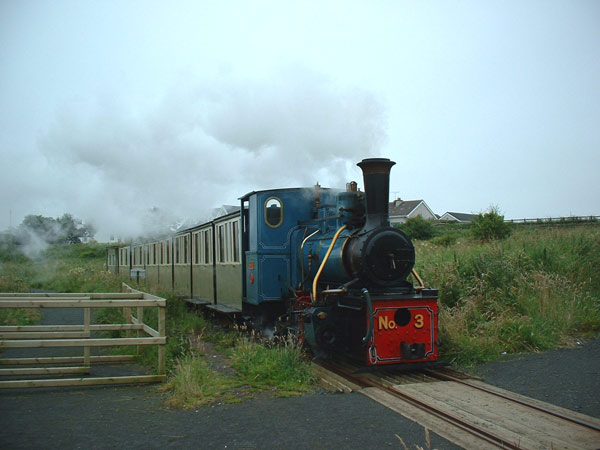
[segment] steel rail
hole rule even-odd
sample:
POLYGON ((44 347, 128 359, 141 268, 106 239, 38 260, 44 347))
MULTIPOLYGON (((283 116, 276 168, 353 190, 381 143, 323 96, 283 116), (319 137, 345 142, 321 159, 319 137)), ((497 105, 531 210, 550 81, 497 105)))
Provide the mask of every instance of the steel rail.
POLYGON ((441 380, 450 381, 462 384, 496 396, 522 405, 539 411, 573 423, 592 429, 596 431, 600 431, 600 426, 582 419, 567 415, 560 412, 551 410, 542 406, 537 405, 515 397, 481 386, 471 383, 468 381, 459 379, 446 374, 442 374, 431 370, 425 370, 429 375, 441 380))
POLYGON ((375 387, 420 409, 460 429, 501 448, 508 448, 516 450, 522 448, 518 445, 477 426, 445 412, 435 406, 422 401, 409 394, 399 391, 390 386, 385 385, 372 380, 367 380, 349 372, 347 368, 341 368, 329 363, 320 362, 321 366, 337 374, 362 387, 375 387))

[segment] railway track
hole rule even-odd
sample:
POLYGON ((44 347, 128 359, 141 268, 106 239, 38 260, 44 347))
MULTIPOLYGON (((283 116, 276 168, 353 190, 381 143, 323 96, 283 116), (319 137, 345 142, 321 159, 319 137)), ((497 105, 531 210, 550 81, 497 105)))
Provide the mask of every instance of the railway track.
POLYGON ((396 373, 392 371, 370 372, 360 372, 352 364, 341 362, 336 363, 322 362, 317 370, 319 376, 337 389, 345 392, 356 391, 366 395, 464 448, 553 449, 600 449, 600 420, 580 414, 488 385, 463 373, 444 368, 437 370, 424 370, 407 373, 396 373))

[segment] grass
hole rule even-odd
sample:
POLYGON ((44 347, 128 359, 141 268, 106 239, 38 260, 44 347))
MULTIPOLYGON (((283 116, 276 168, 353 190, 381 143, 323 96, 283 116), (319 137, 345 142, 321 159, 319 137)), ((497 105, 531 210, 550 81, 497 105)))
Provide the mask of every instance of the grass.
POLYGON ((231 351, 233 362, 233 368, 238 372, 238 377, 243 383, 259 390, 275 390, 277 396, 292 396, 315 390, 315 379, 309 362, 299 348, 290 341, 285 342, 280 345, 274 344, 265 345, 243 337, 236 344, 231 351))
POLYGON ((299 395, 316 390, 316 383, 310 363, 301 349, 289 342, 276 343, 261 340, 244 332, 222 328, 218 325, 207 323, 199 330, 199 339, 214 346, 213 353, 219 353, 219 364, 226 362, 234 375, 226 376, 212 369, 206 361, 212 355, 205 355, 193 346, 188 345, 186 353, 175 359, 176 362, 170 373, 164 389, 168 394, 167 404, 174 407, 185 408, 192 408, 209 403, 235 403, 251 397, 259 393, 266 392, 271 396, 284 397, 299 395), (192 386, 182 384, 182 380, 187 380, 191 383, 209 383, 206 387, 200 385, 192 386))
MULTIPOLYGON (((242 332, 225 328, 189 311, 181 298, 163 293, 152 292, 167 299, 166 327, 167 331, 166 360, 168 375, 167 383, 161 388, 166 394, 166 403, 169 407, 190 409, 206 404, 239 402, 263 391, 278 397, 298 395, 316 390, 316 385, 311 366, 301 349, 286 341, 280 345, 261 341, 242 332), (213 370, 207 360, 211 355, 205 355, 192 344, 192 336, 211 344, 222 360, 228 359, 235 375, 227 376, 213 370)), ((97 321, 103 323, 116 323, 122 320, 119 311, 112 309, 103 309, 95 317, 97 321)), ((150 367, 155 367, 157 356, 155 348, 141 347, 139 361, 150 367)), ((144 308, 144 321, 151 326, 156 327, 156 309, 144 308)), ((136 347, 116 348, 115 353, 135 354, 136 347)))
POLYGON ((213 369, 202 354, 193 350, 178 359, 165 384, 161 389, 168 394, 166 402, 170 407, 189 409, 207 404, 222 403, 236 403, 252 397, 259 393, 266 392, 269 396, 286 397, 299 395, 316 390, 316 383, 310 363, 300 349, 289 345, 267 345, 255 341, 251 338, 236 333, 237 337, 232 345, 225 351, 231 360, 231 368, 235 370, 233 375, 225 375, 213 369))
POLYGON ((600 330, 600 279, 597 270, 600 265, 600 229, 596 226, 545 228, 516 227, 511 237, 505 240, 482 243, 463 235, 453 243, 430 241, 416 242, 417 270, 427 283, 440 291, 440 322, 441 353, 446 360, 464 366, 468 366, 496 359, 503 353, 539 351, 568 345, 576 339, 594 337, 600 330))
POLYGON ((41 319, 41 312, 36 309, 0 309, 0 325, 13 325, 11 326, 20 325, 20 326, 27 325, 33 325, 39 323, 41 319))
MULTIPOLYGON (((600 228, 592 224, 554 227, 515 227, 507 239, 482 243, 470 237, 468 229, 463 226, 436 230, 436 237, 428 241, 415 241, 417 256, 417 270, 428 285, 439 289, 441 354, 446 361, 465 367, 496 359, 505 353, 540 351, 568 345, 575 341, 596 336, 600 331, 600 228)), ((234 401, 257 392, 268 392, 272 395, 297 395, 315 388, 312 372, 301 351, 289 343, 274 345, 262 343, 250 337, 224 329, 201 317, 189 312, 184 301, 168 292, 155 291, 156 295, 167 298, 167 366, 169 377, 165 388, 170 406, 189 408, 208 403, 234 401), (192 346, 190 336, 198 336, 226 355, 236 375, 230 376, 214 371, 204 355, 192 346)), ((119 292, 121 280, 106 272, 103 252, 96 246, 51 246, 43 260, 5 261, 0 266, 0 291, 27 291, 32 288, 69 292, 119 292)), ((103 323, 122 323, 121 311, 103 310, 94 313, 95 321, 103 323)), ((156 363, 156 350, 143 346, 139 359, 150 366, 156 363)), ((144 321, 155 328, 157 320, 155 308, 144 308, 144 321)), ((32 323, 36 318, 0 316, 1 321, 32 323)))
MULTIPOLYGON (((270 395, 283 396, 296 395, 313 390, 315 385, 310 366, 300 349, 288 343, 281 345, 267 345, 241 333, 223 328, 198 315, 189 312, 184 301, 170 292, 145 289, 154 294, 167 299, 166 324, 167 335, 166 358, 168 381, 163 388, 167 393, 167 404, 173 407, 190 408, 209 403, 239 401, 258 392, 268 391, 270 395), (225 358, 230 360, 235 375, 227 376, 212 369, 205 356, 191 345, 191 336, 198 336, 203 340, 214 345, 215 349, 226 354, 225 358)), ((51 245, 37 260, 9 257, 0 265, 0 290, 6 292, 26 292, 33 288, 60 292, 120 292, 121 280, 107 272, 105 265, 105 249, 99 244, 80 245, 51 245)), ((12 310, 9 315, 0 312, 2 324, 29 324, 38 321, 39 317, 29 315, 33 310, 12 310)), ((122 310, 113 308, 94 310, 94 323, 123 323, 122 310)), ((141 363, 155 367, 158 358, 155 347, 142 346, 138 355, 141 363)), ((143 308, 144 322, 157 329, 157 308, 143 308)), ((112 350, 118 353, 136 354, 136 347, 123 347, 112 350)), ((124 336, 125 332, 109 332, 112 338, 124 336)))
POLYGON ((166 403, 169 407, 189 409, 219 401, 232 404, 240 399, 233 390, 240 387, 240 383, 234 379, 221 374, 210 368, 206 360, 196 355, 188 355, 178 360, 167 382, 161 389, 169 393, 166 403))
MULTIPOLYGON (((11 262, 0 263, 0 292, 28 292, 29 290, 27 279, 30 273, 30 266, 28 261, 22 261, 18 263, 13 262, 15 258, 11 258, 11 262)), ((36 309, 22 308, 24 309, 0 309, 0 325, 32 325, 38 323, 41 319, 41 312, 36 309)))

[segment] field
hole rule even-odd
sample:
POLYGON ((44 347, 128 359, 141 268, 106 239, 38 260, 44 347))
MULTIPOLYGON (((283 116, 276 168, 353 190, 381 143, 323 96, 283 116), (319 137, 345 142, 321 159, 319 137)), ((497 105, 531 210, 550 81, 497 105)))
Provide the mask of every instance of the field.
MULTIPOLYGON (((436 228, 433 237, 427 240, 414 240, 417 254, 416 269, 428 286, 438 288, 440 293, 440 320, 441 358, 463 368, 494 360, 505 354, 546 350, 563 346, 571 346, 597 336, 600 331, 600 228, 596 225, 571 225, 551 227, 514 226, 509 237, 499 240, 481 241, 471 236, 468 229, 451 226, 436 228)), ((308 360, 292 342, 268 343, 236 331, 226 330, 188 311, 183 301, 166 292, 152 292, 168 299, 167 318, 168 346, 167 353, 168 381, 163 388, 169 393, 169 406, 191 408, 203 403, 234 402, 257 395, 295 395, 315 389, 315 384, 308 360)), ((61 292, 119 292, 121 280, 106 272, 104 247, 100 244, 52 246, 36 260, 11 256, 0 261, 0 292, 9 292, 45 289, 61 292)), ((0 323, 34 323, 40 318, 28 313, 0 317, 0 323)), ((153 363, 155 352, 142 352, 142 362, 153 363)), ((97 315, 96 320, 111 322, 110 311, 97 315)))
MULTIPOLYGON (((167 359, 168 381, 160 388, 166 392, 166 403, 169 407, 190 408, 209 403, 235 403, 258 395, 291 396, 313 391, 317 388, 308 357, 293 342, 284 340, 276 343, 262 340, 258 337, 219 326, 194 313, 189 312, 184 301, 167 291, 149 291, 167 299, 167 359)), ((53 245, 35 260, 4 254, 0 266, 0 292, 26 292, 32 289, 50 290, 60 292, 121 292, 121 280, 107 272, 105 263, 106 249, 100 244, 84 245, 53 245)), ((38 310, 23 309, 19 311, 10 310, 10 314, 0 309, 0 324, 31 324, 41 320, 38 310)), ((100 309, 94 315, 94 321, 100 323, 122 323, 121 313, 114 309, 100 309)), ((138 357, 143 364, 156 365, 156 350, 144 347, 138 357)), ((147 308, 144 312, 145 322, 157 328, 156 308, 147 308)), ((117 348, 114 352, 135 354, 135 348, 117 348)))
POLYGON ((441 352, 446 360, 460 365, 467 366, 497 359, 500 355, 521 352, 541 351, 562 346, 572 346, 583 340, 595 337, 600 330, 600 228, 596 225, 546 227, 514 226, 509 238, 482 242, 471 237, 466 229, 449 228, 430 240, 415 242, 417 257, 416 270, 429 286, 438 288, 440 293, 440 322, 441 352))

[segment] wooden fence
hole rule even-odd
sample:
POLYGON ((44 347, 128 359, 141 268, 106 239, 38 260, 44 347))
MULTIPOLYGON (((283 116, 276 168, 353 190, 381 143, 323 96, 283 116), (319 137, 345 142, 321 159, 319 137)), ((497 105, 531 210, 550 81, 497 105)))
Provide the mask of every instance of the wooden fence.
POLYGON ((162 382, 165 378, 165 346, 166 342, 165 317, 166 300, 152 295, 135 290, 124 284, 125 293, 96 293, 72 294, 44 293, 40 294, 0 293, 0 308, 83 308, 83 325, 42 325, 20 326, 0 326, 0 350, 15 348, 40 348, 79 347, 83 348, 82 356, 67 356, 0 358, 0 366, 11 366, 11 368, 0 368, 0 376, 13 376, 84 374, 90 374, 91 363, 110 363, 131 361, 135 356, 121 355, 91 356, 90 347, 131 346, 152 345, 156 345, 158 353, 157 371, 156 375, 105 377, 38 379, 25 379, 0 381, 0 388, 12 388, 137 383, 162 382), (91 310, 99 308, 123 308, 124 323, 108 324, 93 324, 91 320, 91 310), (154 329, 144 322, 144 308, 158 307, 158 330, 154 329), (97 338, 92 336, 92 332, 126 330, 127 338, 97 338), (30 367, 36 365, 54 365, 50 367, 30 367), (136 337, 131 337, 132 330, 136 332, 136 337))

